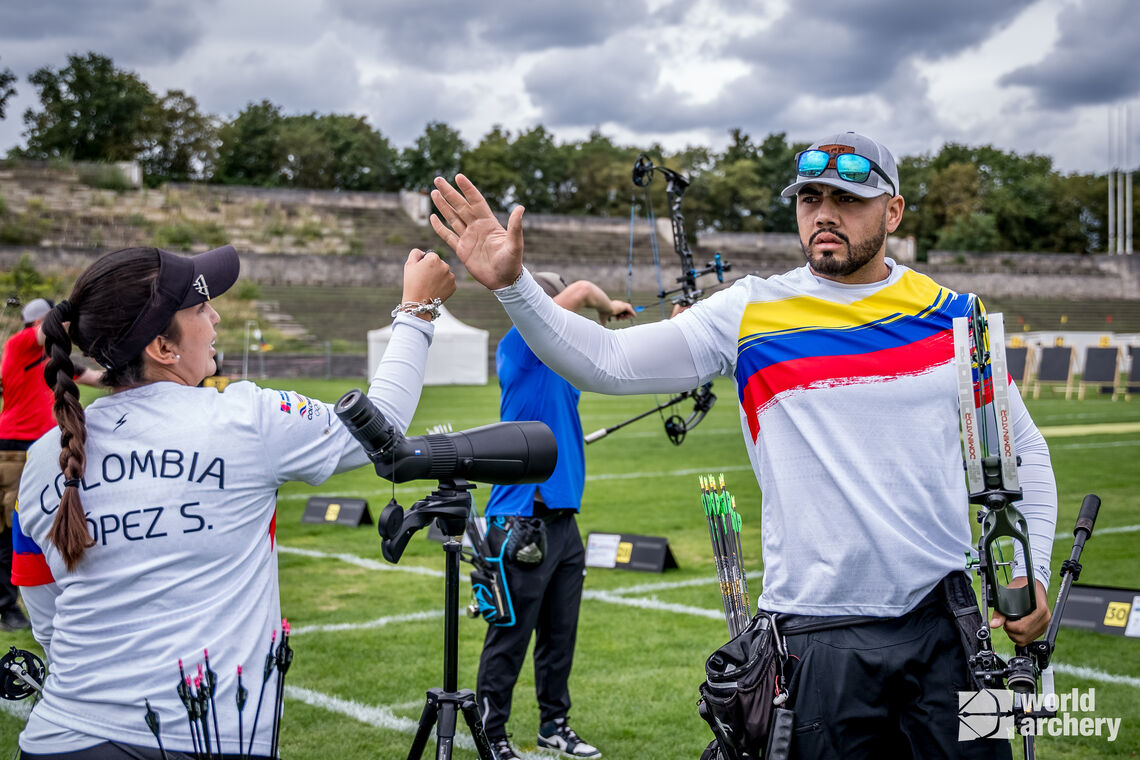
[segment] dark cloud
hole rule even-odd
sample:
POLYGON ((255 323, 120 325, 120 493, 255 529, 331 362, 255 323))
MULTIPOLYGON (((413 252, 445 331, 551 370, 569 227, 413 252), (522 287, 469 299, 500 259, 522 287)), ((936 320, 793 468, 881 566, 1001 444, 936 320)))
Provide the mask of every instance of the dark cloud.
POLYGON ((724 52, 756 65, 764 75, 798 84, 804 92, 826 97, 874 91, 892 78, 899 67, 907 67, 917 60, 940 60, 980 44, 1013 19, 1034 0, 999 2, 988 0, 960 0, 950 3, 899 2, 895 0, 869 0, 860 3, 847 0, 822 0, 805 9, 793 2, 788 12, 758 33, 726 42, 724 52))
POLYGON ((624 30, 644 22, 647 13, 644 0, 624 0, 620 3, 609 0, 577 0, 573 2, 536 2, 532 0, 516 0, 511 3, 493 3, 488 6, 496 11, 495 15, 480 22, 478 35, 482 40, 508 49, 531 51, 555 47, 579 47, 597 44, 624 30))
POLYGON ((647 14, 644 0, 614 3, 610 0, 577 0, 571 3, 542 0, 504 0, 492 3, 473 3, 468 0, 443 0, 429 4, 419 0, 394 0, 380 4, 370 0, 329 0, 333 13, 353 23, 366 25, 380 35, 382 48, 402 57, 442 53, 450 60, 461 58, 469 61, 555 47, 577 47, 599 43, 619 30, 640 23, 647 14))
POLYGON ((557 51, 544 56, 524 77, 526 90, 542 115, 540 121, 551 126, 591 126, 609 122, 629 124, 638 118, 638 111, 650 105, 657 96, 657 66, 641 52, 617 44, 604 47, 557 51))
POLYGON ((82 0, 54 0, 50 2, 13 2, 0 4, 0 40, 22 43, 28 54, 35 53, 36 62, 20 61, 35 69, 45 65, 57 68, 66 65, 66 54, 94 51, 112 58, 118 66, 130 67, 175 61, 196 44, 207 30, 196 10, 213 3, 187 3, 180 0, 108 0, 97 2, 82 0), (35 43, 34 52, 25 43, 35 43))
POLYGON ((544 57, 525 77, 526 89, 532 101, 541 111, 541 122, 552 127, 589 127, 611 124, 637 132, 664 134, 694 130, 722 131, 742 124, 757 112, 774 115, 790 97, 788 91, 748 76, 717 86, 721 94, 710 100, 702 101, 659 81, 662 60, 652 51, 623 38, 614 40, 602 47, 564 51, 544 57))
POLYGON ((1140 94, 1140 65, 1136 59, 1140 47, 1140 23, 1137 19, 1135 3, 1128 0, 1096 0, 1063 8, 1058 17, 1059 36, 1054 48, 1040 62, 1018 68, 999 78, 998 83, 1004 86, 1022 86, 1030 88, 1038 104, 1047 109, 1064 109, 1080 105, 1110 104, 1140 94))
POLYGON ((288 114, 305 113, 315 111, 319 113, 347 113, 358 98, 360 89, 360 75, 352 54, 330 39, 309 48, 295 51, 289 56, 269 56, 260 52, 239 52, 226 55, 207 55, 208 61, 201 63, 193 83, 188 89, 197 97, 204 109, 223 115, 234 116, 249 103, 267 99, 279 106, 288 114))

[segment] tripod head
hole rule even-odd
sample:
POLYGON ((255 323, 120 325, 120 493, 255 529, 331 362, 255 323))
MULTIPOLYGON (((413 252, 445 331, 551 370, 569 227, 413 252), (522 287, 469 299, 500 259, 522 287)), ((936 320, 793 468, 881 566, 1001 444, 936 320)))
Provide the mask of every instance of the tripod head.
POLYGON ((448 536, 458 536, 463 535, 472 505, 472 498, 469 492, 475 485, 462 479, 440 480, 438 488, 406 510, 393 499, 382 511, 377 523, 383 557, 391 563, 397 563, 413 534, 434 520, 438 520, 441 531, 448 536))

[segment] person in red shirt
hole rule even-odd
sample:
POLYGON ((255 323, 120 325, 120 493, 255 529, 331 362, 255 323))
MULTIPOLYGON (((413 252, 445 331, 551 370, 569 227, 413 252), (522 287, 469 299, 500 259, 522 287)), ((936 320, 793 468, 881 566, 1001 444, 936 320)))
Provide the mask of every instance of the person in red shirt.
MULTIPOLYGON (((57 425, 53 413, 54 394, 45 382, 43 372, 45 361, 42 321, 54 305, 49 300, 38 298, 29 302, 22 311, 24 328, 12 335, 3 346, 0 362, 0 390, 2 402, 0 409, 0 506, 2 513, 0 536, 0 630, 15 630, 29 627, 28 620, 19 606, 17 588, 11 583, 12 563, 12 519, 20 477, 26 460, 26 451, 33 442, 57 425)), ((85 369, 74 379, 88 385, 97 385, 103 373, 85 369)))

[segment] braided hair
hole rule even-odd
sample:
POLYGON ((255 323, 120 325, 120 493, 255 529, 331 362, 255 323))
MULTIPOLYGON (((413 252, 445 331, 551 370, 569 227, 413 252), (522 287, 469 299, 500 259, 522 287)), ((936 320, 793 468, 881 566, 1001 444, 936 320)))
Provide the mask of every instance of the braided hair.
MULTIPOLYGON (((159 272, 159 254, 155 248, 129 248, 110 253, 100 258, 80 275, 69 297, 55 306, 44 319, 45 350, 48 360, 44 372, 45 381, 54 393, 54 413, 59 425, 61 449, 59 465, 64 478, 64 490, 49 536, 70 570, 75 570, 86 549, 96 543, 88 531, 79 488, 86 471, 86 440, 85 413, 79 401, 78 387, 73 379, 76 368, 70 357, 73 344, 106 368, 106 354, 128 330, 149 299, 159 272)), ((123 366, 107 369, 101 383, 113 389, 123 389, 146 383, 142 352, 123 366)), ((169 325, 162 334, 176 340, 169 325)))

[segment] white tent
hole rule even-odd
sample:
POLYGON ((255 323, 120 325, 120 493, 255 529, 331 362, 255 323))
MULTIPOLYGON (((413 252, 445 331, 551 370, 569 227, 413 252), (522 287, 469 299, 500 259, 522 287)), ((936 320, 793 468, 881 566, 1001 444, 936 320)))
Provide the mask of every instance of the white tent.
MULTIPOLYGON (((488 381, 488 331, 470 326, 460 321, 441 305, 440 316, 434 322, 435 328, 433 340, 428 354, 425 375, 425 385, 485 385, 488 381)), ((391 336, 392 325, 367 332, 368 350, 368 377, 372 376, 388 345, 391 336)))

